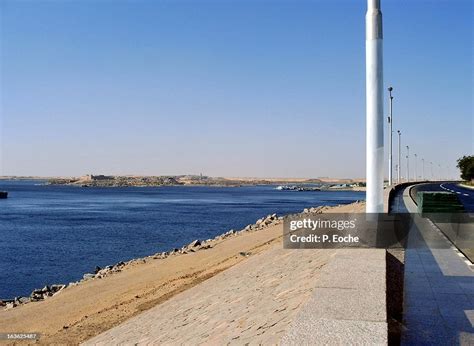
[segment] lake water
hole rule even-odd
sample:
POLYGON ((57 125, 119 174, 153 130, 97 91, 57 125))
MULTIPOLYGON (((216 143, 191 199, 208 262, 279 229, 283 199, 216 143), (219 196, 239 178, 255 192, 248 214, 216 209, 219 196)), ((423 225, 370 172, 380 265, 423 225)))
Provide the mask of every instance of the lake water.
POLYGON ((276 190, 274 186, 228 187, 205 187, 191 186, 132 188, 85 188, 69 186, 48 186, 39 181, 0 181, 0 190, 9 190, 9 198, 0 202, 0 299, 30 294, 33 289, 42 287, 47 284, 72 282, 81 279, 84 273, 93 271, 96 266, 103 266, 180 247, 196 239, 208 239, 232 229, 238 230, 268 214, 276 213, 280 215, 300 211, 304 208, 313 206, 345 204, 365 199, 365 192, 341 191, 300 192, 276 190))

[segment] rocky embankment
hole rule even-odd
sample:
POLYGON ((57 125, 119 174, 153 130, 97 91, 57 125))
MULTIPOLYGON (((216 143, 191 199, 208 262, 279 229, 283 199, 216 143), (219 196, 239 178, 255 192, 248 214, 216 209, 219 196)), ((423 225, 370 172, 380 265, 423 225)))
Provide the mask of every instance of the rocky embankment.
MULTIPOLYGON (((79 285, 90 280, 98 280, 103 278, 120 272, 131 266, 150 261, 165 259, 170 256, 176 256, 185 255, 194 252, 209 249, 225 239, 231 237, 237 236, 246 232, 252 232, 264 230, 270 226, 282 223, 285 218, 295 215, 279 216, 272 214, 264 217, 238 231, 232 229, 211 239, 203 240, 196 240, 180 248, 175 248, 169 251, 159 252, 149 256, 134 259, 124 262, 122 261, 115 264, 104 267, 96 267, 93 272, 84 274, 81 280, 67 284, 57 284, 47 285, 40 289, 33 290, 29 297, 18 297, 8 300, 0 300, 0 308, 9 309, 25 304, 42 301, 62 292, 69 287, 79 285)), ((302 213, 319 213, 327 207, 317 207, 313 208, 304 209, 302 213)), ((248 253, 241 253, 242 256, 248 256, 248 253)))
POLYGON ((126 187, 165 186, 182 185, 175 177, 169 176, 160 176, 138 177, 116 176, 107 176, 99 175, 97 176, 90 175, 76 178, 57 178, 48 180, 47 185, 68 185, 86 187, 126 187))

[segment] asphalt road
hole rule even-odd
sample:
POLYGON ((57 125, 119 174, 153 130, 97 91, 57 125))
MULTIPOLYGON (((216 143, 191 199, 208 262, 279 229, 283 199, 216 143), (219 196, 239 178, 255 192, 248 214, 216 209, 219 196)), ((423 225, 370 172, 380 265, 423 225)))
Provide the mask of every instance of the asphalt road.
POLYGON ((419 185, 418 191, 441 191, 452 192, 457 194, 460 201, 464 207, 467 212, 474 212, 474 190, 473 190, 459 186, 457 183, 451 182, 440 182, 436 183, 431 183, 419 185))

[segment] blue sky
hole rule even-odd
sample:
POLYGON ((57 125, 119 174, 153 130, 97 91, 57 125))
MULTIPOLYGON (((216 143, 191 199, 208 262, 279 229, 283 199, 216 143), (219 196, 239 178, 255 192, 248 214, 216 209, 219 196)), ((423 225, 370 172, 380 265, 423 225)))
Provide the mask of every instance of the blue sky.
MULTIPOLYGON (((200 173, 213 176, 334 177, 365 177, 365 22, 366 0, 270 1, 23 1, 1 0, 1 96, 2 158, 0 175, 80 175, 88 173, 121 174, 177 174, 200 173)), ((456 157, 474 152, 473 108, 473 6, 471 0, 382 0, 384 24, 384 84, 394 86, 394 128, 402 130, 403 145, 410 145, 412 153, 441 165, 453 175, 456 157)))

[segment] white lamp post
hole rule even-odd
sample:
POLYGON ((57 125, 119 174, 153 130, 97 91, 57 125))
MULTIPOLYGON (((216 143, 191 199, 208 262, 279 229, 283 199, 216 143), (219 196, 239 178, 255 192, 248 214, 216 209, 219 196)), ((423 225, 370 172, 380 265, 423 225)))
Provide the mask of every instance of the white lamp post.
POLYGON ((424 165, 425 161, 423 157, 422 159, 422 180, 425 180, 424 165))
POLYGON ((409 168, 409 146, 406 146, 407 152, 406 158, 407 162, 407 174, 406 179, 408 183, 410 181, 409 168))
POLYGON ((390 87, 388 88, 390 101, 389 106, 388 127, 389 135, 389 156, 388 160, 389 166, 388 175, 389 183, 390 187, 393 183, 392 172, 392 139, 393 129, 392 131, 393 123, 393 98, 392 93, 393 89, 394 88, 390 87))
POLYGON ((398 182, 400 185, 401 181, 401 131, 399 130, 397 130, 398 136, 398 182))
POLYGON ((418 180, 417 171, 417 154, 414 154, 414 172, 415 180, 413 181, 417 181, 418 180))
POLYGON ((372 213, 383 212, 383 163, 384 159, 383 126, 383 54, 382 14, 380 8, 380 0, 367 0, 368 6, 366 17, 366 121, 366 185, 366 213, 372 213))

